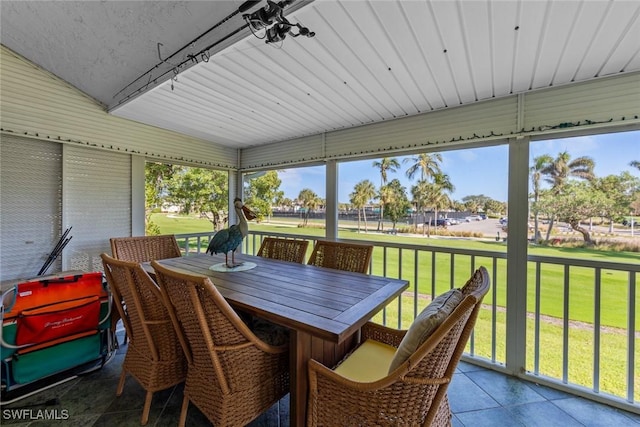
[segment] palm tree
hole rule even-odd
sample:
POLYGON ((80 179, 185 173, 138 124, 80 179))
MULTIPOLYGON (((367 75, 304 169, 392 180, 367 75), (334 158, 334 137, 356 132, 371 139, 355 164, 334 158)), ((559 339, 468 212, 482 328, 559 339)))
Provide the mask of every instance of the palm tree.
POLYGON ((413 162, 413 163, 406 172, 408 178, 413 179, 416 174, 420 171, 420 180, 424 180, 437 174, 441 173, 440 164, 442 161, 442 155, 438 153, 433 154, 421 153, 418 156, 404 159, 403 162, 413 162))
POLYGON ((380 231, 384 231, 383 223, 383 219, 384 207, 385 207, 395 202, 396 197, 396 193, 394 188, 393 188, 388 185, 385 185, 380 188, 379 193, 380 205, 381 209, 380 216, 379 225, 381 225, 378 230, 380 231))
POLYGON ((305 209, 305 213, 304 217, 303 226, 307 226, 308 222, 309 215, 312 210, 316 208, 319 203, 319 199, 316 193, 310 189, 306 188, 301 190, 298 197, 299 201, 305 209))
POLYGON ((561 191, 562 187, 570 177, 574 177, 591 181, 595 178, 593 170, 595 165, 592 158, 585 156, 579 157, 573 160, 568 152, 562 152, 545 167, 540 172, 546 176, 545 180, 550 183, 555 194, 557 194, 561 191))
POLYGON ((530 167, 530 172, 533 190, 534 218, 534 241, 538 243, 540 238, 539 227, 539 209, 536 207, 540 196, 540 181, 543 175, 543 171, 553 162, 553 158, 547 154, 546 154, 533 158, 533 166, 530 167))
MULTIPOLYGON (((367 232, 367 228, 366 213, 365 208, 369 201, 374 197, 376 193, 374 184, 369 180, 363 180, 356 184, 354 188, 354 192, 350 194, 350 202, 358 209, 362 209, 364 221, 365 234, 367 232)), ((358 232, 360 229, 360 211, 358 211, 358 232)))
MULTIPOLYGON (((418 212, 422 211, 424 219, 424 213, 425 209, 424 202, 428 192, 427 184, 429 178, 441 173, 440 163, 442 162, 442 155, 438 153, 433 154, 421 153, 414 157, 406 158, 402 161, 405 163, 408 162, 412 162, 411 166, 407 169, 406 174, 409 179, 413 179, 420 172, 420 178, 416 186, 412 187, 412 194, 414 197, 414 201, 418 212)), ((417 216, 416 218, 416 226, 417 224, 417 216)))
POLYGON ((400 166, 399 162, 394 158, 389 158, 385 157, 378 161, 374 161, 373 164, 374 167, 379 169, 381 178, 380 191, 380 214, 378 226, 378 231, 383 231, 384 227, 383 223, 384 209, 385 202, 382 196, 382 189, 387 183, 387 172, 395 172, 400 166))
MULTIPOLYGON (((428 181, 424 180, 420 180, 417 184, 412 187, 411 190, 413 202, 416 207, 417 212, 422 213, 423 219, 425 216, 425 208, 429 198, 430 190, 430 185, 428 181)), ((423 236, 425 233, 425 228, 423 225, 423 236)), ((417 225, 417 215, 416 217, 416 227, 417 225)))
POLYGON ((429 201, 434 210, 435 223, 437 228, 438 210, 451 206, 451 200, 446 192, 452 193, 455 189, 454 185, 452 184, 448 175, 443 173, 434 174, 434 181, 431 187, 429 201))
POLYGON ((640 170, 640 161, 636 160, 629 162, 629 165, 636 168, 640 170))
MULTIPOLYGON (((591 181, 595 178, 593 170, 595 165, 593 159, 586 156, 582 156, 572 160, 570 155, 567 151, 563 151, 550 163, 540 171, 545 176, 545 180, 552 185, 551 191, 556 196, 560 195, 566 182, 570 177, 574 177, 591 181)), ((549 221, 549 227, 547 231, 546 239, 549 240, 554 220, 553 214, 549 221)))

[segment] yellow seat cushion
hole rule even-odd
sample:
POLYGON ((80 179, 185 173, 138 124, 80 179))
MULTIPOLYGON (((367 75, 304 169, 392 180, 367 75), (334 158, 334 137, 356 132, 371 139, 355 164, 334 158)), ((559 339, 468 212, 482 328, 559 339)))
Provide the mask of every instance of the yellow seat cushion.
POLYGON ((360 382, 373 382, 382 378, 388 374, 390 364, 396 352, 396 348, 392 346, 371 339, 367 339, 337 367, 333 370, 337 373, 353 381, 360 382))

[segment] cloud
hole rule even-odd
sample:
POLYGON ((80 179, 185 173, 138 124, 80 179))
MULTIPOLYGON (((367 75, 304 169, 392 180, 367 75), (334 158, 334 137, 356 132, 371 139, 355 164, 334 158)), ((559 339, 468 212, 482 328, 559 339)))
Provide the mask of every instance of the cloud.
POLYGON ((459 150, 457 153, 459 158, 464 161, 468 163, 472 163, 476 161, 478 159, 478 155, 476 151, 472 149, 467 149, 469 150, 459 150))

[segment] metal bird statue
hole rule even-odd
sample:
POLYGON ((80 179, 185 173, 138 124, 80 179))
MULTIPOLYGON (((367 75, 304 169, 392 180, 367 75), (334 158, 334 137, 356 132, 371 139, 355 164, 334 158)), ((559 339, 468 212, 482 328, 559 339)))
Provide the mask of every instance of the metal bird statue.
POLYGON ((245 206, 238 197, 234 201, 234 207, 239 220, 239 224, 235 224, 226 229, 217 232, 210 241, 206 253, 214 254, 225 253, 225 265, 229 268, 235 268, 243 263, 236 263, 234 258, 235 250, 239 247, 243 240, 248 234, 248 224, 247 220, 251 220, 256 218, 255 213, 245 206), (231 265, 228 261, 228 253, 231 252, 231 265))

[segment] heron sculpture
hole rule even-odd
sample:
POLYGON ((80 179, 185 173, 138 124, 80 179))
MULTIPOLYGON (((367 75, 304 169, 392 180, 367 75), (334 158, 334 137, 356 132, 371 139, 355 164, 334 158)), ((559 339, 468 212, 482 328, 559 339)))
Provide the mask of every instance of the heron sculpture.
POLYGON ((248 234, 248 221, 256 218, 256 214, 243 204, 240 198, 234 199, 234 207, 240 223, 233 225, 226 229, 218 231, 209 242, 206 253, 214 254, 225 253, 225 265, 229 268, 233 268, 243 264, 241 263, 236 263, 234 257, 235 251, 241 244, 243 240, 248 234), (231 252, 231 265, 228 260, 228 253, 231 252))

